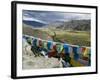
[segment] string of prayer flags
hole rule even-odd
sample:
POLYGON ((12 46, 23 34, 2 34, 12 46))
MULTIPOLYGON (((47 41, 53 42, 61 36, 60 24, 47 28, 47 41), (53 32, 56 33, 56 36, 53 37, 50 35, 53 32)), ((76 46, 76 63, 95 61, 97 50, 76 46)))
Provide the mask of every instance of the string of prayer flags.
POLYGON ((30 45, 38 47, 36 46, 42 46, 43 50, 46 50, 44 51, 48 53, 50 50, 56 50, 58 54, 59 53, 63 53, 70 56, 70 55, 74 56, 74 58, 73 56, 74 60, 78 60, 80 57, 81 56, 90 58, 91 54, 90 56, 91 50, 89 47, 85 47, 76 45, 72 45, 64 43, 55 42, 51 41, 43 40, 42 39, 30 36, 28 36, 24 35, 23 38, 27 40, 27 41, 30 45))

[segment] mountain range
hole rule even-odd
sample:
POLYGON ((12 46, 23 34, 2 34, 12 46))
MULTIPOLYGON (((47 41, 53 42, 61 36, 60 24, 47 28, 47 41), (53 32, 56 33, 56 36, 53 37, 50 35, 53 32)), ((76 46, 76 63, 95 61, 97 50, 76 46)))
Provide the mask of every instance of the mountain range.
POLYGON ((72 21, 65 22, 62 24, 56 27, 57 28, 67 30, 76 30, 85 31, 89 31, 90 30, 91 22, 90 20, 70 20, 72 21))
POLYGON ((72 20, 64 22, 62 20, 61 22, 59 21, 53 22, 48 24, 37 21, 33 21, 23 20, 23 23, 27 25, 32 26, 32 28, 38 28, 49 27, 47 28, 51 27, 49 28, 55 27, 57 29, 72 30, 78 30, 89 31, 90 29, 91 21, 89 20, 72 20))

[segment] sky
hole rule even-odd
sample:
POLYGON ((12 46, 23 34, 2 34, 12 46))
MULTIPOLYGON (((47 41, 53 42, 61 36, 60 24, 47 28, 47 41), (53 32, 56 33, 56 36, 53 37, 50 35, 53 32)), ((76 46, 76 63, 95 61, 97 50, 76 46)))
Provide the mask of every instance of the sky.
POLYGON ((65 22, 63 21, 75 20, 86 19, 84 20, 91 19, 91 14, 87 13, 76 13, 66 12, 62 12, 48 11, 36 11, 32 10, 34 11, 30 10, 23 10, 23 20, 34 21, 36 21, 47 24, 50 23, 58 21, 62 21, 65 22))

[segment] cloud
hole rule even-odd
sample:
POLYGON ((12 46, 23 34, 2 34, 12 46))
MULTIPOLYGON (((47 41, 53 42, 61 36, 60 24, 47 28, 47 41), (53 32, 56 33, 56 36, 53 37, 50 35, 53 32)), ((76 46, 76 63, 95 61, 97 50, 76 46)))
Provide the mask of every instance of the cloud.
POLYGON ((33 21, 35 21, 46 24, 46 22, 40 20, 30 17, 23 17, 24 20, 33 21))
POLYGON ((91 15, 90 14, 82 13, 74 13, 66 12, 62 12, 48 11, 37 11, 27 10, 23 10, 23 20, 34 20, 39 21, 45 23, 49 23, 57 21, 66 21, 73 20, 86 19, 91 19, 91 15))
POLYGON ((28 21, 35 21, 46 24, 46 22, 36 18, 34 18, 33 14, 32 13, 30 14, 31 13, 26 11, 23 13, 23 20, 28 20, 28 21), (32 15, 31 15, 32 14, 32 15))

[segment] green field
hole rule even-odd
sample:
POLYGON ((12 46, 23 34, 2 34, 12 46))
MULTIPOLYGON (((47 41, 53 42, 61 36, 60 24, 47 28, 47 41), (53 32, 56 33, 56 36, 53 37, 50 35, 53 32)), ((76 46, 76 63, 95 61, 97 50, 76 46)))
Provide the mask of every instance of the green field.
POLYGON ((65 30, 61 30, 57 29, 59 30, 55 29, 50 29, 46 28, 48 29, 40 29, 43 31, 51 35, 53 35, 54 31, 56 34, 56 38, 60 40, 62 39, 68 43, 69 44, 75 45, 86 46, 90 46, 91 42, 90 41, 90 32, 84 31, 73 31, 65 30))

